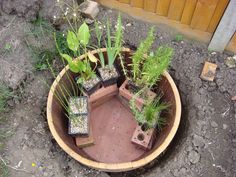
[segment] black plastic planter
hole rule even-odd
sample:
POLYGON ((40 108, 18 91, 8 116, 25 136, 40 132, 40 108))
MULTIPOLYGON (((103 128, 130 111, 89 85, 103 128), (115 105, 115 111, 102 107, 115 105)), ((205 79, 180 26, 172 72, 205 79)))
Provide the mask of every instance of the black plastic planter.
MULTIPOLYGON (((82 84, 83 92, 84 90, 85 94, 89 96, 99 89, 101 86, 101 79, 97 76, 96 75, 97 82, 93 85, 88 87, 84 85, 86 84, 84 83, 82 84)), ((90 83, 92 79, 89 79, 91 80, 89 80, 85 82, 90 83)))
POLYGON ((68 114, 69 114, 68 133, 68 134, 73 136, 82 135, 88 135, 89 133, 89 114, 88 103, 88 99, 86 96, 82 96, 80 97, 76 97, 70 98, 68 108, 69 106, 68 114))
POLYGON ((105 68, 98 68, 98 72, 102 80, 104 88, 105 87, 106 87, 114 84, 118 82, 117 81, 120 76, 120 75, 116 67, 115 66, 114 64, 111 70, 108 66, 105 66, 105 68), (108 74, 112 72, 116 74, 113 74, 116 76, 107 77, 107 75, 110 75, 108 74))

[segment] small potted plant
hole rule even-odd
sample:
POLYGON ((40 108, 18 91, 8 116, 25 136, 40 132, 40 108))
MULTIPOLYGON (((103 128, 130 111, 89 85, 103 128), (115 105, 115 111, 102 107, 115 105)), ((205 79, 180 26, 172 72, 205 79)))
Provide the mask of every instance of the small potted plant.
MULTIPOLYGON (((161 112, 165 110, 169 107, 169 105, 165 103, 160 101, 160 97, 159 97, 154 100, 150 101, 149 101, 144 105, 141 111, 138 109, 135 103, 135 99, 133 97, 130 102, 130 106, 136 120, 137 120, 138 124, 134 132, 131 140, 132 142, 133 143, 146 150, 150 150, 155 139, 156 128, 160 131, 165 124, 166 124, 166 118, 161 116, 161 112)), ((136 94, 134 97, 137 96, 136 94)))
MULTIPOLYGON (((119 76, 119 74, 114 64, 115 61, 118 56, 119 55, 122 48, 122 34, 123 36, 122 28, 121 17, 119 14, 116 27, 116 32, 114 37, 111 36, 110 23, 107 19, 107 26, 106 24, 107 30, 107 34, 106 36, 107 40, 105 44, 106 46, 107 58, 107 62, 106 64, 105 59, 103 53, 100 51, 98 52, 100 60, 101 66, 102 67, 98 68, 98 71, 103 83, 103 86, 106 87, 117 83, 117 80, 119 76)), ((98 42, 98 46, 100 49, 101 45, 101 41, 102 33, 101 29, 99 29, 97 22, 95 26, 96 32, 96 34, 98 42)))
POLYGON ((68 62, 69 67, 72 72, 81 74, 77 78, 77 82, 79 86, 81 86, 83 92, 84 92, 88 95, 90 95, 100 88, 101 82, 100 78, 96 75, 95 70, 97 65, 97 61, 96 58, 92 56, 88 50, 87 52, 87 46, 89 42, 90 36, 89 28, 86 23, 83 23, 80 27, 76 33, 72 31, 68 31, 67 38, 67 42, 69 49, 73 51, 75 57, 80 55, 80 49, 84 50, 86 56, 84 60, 80 60, 79 58, 72 59, 74 58, 67 54, 63 54, 59 51, 61 56, 68 62), (95 63, 95 65, 93 69, 92 68, 90 62, 95 63))
POLYGON ((82 97, 73 97, 69 98, 68 109, 68 115, 69 121, 68 130, 68 134, 71 135, 75 136, 78 135, 88 135, 89 133, 88 119, 89 119, 88 100, 89 99, 85 96, 80 96, 82 97))
POLYGON ((139 46, 136 52, 131 57, 132 61, 129 72, 123 71, 128 74, 126 75, 127 79, 124 82, 119 89, 119 94, 124 98, 129 101, 133 96, 133 95, 143 89, 142 94, 135 98, 137 107, 141 110, 144 103, 146 99, 153 100, 157 95, 152 91, 152 87, 157 83, 164 71, 168 68, 173 51, 172 48, 160 46, 155 52, 151 52, 150 50, 154 40, 154 29, 152 28, 149 32, 147 37, 139 46))

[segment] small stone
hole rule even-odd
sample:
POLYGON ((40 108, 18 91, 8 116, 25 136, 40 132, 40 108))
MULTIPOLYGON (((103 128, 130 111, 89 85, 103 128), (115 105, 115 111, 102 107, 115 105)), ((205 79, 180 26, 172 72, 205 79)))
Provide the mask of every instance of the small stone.
POLYGON ((197 151, 193 150, 189 153, 188 157, 189 161, 193 164, 195 164, 200 161, 200 155, 197 151))
POLYGON ((88 18, 86 18, 85 21, 85 23, 89 25, 93 24, 95 20, 88 18))
POLYGON ((99 10, 98 3, 93 1, 87 0, 88 1, 84 1, 80 6, 80 10, 82 14, 86 17, 93 19, 96 17, 99 12, 99 10))
POLYGON ((223 124, 223 128, 224 130, 228 128, 228 125, 227 124, 223 124))
POLYGON ((217 52, 212 52, 211 55, 215 55, 216 53, 217 52))
POLYGON ((7 101, 7 104, 12 107, 14 106, 14 103, 12 99, 11 99, 7 101))
POLYGON ((194 146, 202 148, 204 145, 204 140, 201 136, 195 135, 193 137, 193 142, 194 146))
POLYGON ((236 96, 234 96, 230 99, 233 101, 236 101, 236 96))
POLYGON ((131 23, 127 23, 126 26, 127 27, 129 27, 133 25, 131 23))
POLYGON ((235 56, 233 57, 227 57, 225 60, 225 65, 229 68, 235 68, 236 66, 236 61, 235 56))
POLYGON ((218 126, 218 125, 215 121, 211 121, 211 125, 213 128, 217 128, 218 126))

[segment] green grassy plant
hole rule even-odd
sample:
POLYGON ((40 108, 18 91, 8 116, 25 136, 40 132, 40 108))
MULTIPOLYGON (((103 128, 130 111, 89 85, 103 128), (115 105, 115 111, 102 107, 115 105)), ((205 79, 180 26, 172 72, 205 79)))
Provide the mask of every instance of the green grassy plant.
POLYGON ((160 101, 160 97, 157 98, 153 101, 146 101, 146 102, 141 111, 137 108, 135 101, 135 97, 137 97, 143 91, 139 91, 130 101, 130 106, 135 118, 136 119, 138 123, 143 124, 141 125, 145 124, 149 127, 147 128, 154 128, 157 126, 158 129, 161 129, 165 124, 166 126, 166 121, 165 117, 161 117, 161 112, 165 110, 169 107, 169 104, 165 103, 160 101))
MULTIPOLYGON (((121 17, 119 14, 117 21, 117 28, 114 36, 112 36, 110 26, 110 22, 111 21, 107 20, 106 27, 106 36, 107 40, 105 42, 106 50, 107 48, 108 63, 107 65, 111 68, 113 65, 115 60, 120 53, 120 52, 122 48, 122 41, 123 33, 122 26, 121 17)), ((99 48, 101 47, 101 43, 102 31, 103 30, 99 29, 97 22, 95 25, 95 29, 98 42, 98 46, 99 48)), ((101 67, 105 67, 106 65, 104 59, 104 57, 101 51, 99 51, 99 56, 101 63, 101 67)))
POLYGON ((9 177, 9 173, 8 168, 6 165, 7 164, 4 164, 0 159, 0 177, 9 177))
POLYGON ((29 49, 31 53, 33 60, 33 65, 36 70, 40 71, 48 69, 47 61, 51 62, 52 63, 54 59, 58 56, 58 53, 55 48, 48 49, 44 47, 43 46, 48 43, 48 40, 53 39, 53 32, 55 32, 55 30, 51 24, 39 16, 35 21, 32 22, 33 25, 30 28, 26 29, 26 33, 25 42, 29 49), (30 40, 28 39, 33 38, 37 41, 35 44, 31 44, 30 40))
MULTIPOLYGON (((2 83, 0 83, 0 125, 2 125, 4 127, 4 123, 6 123, 6 118, 3 114, 7 112, 7 101, 12 98, 15 97, 14 93, 6 86, 2 83)), ((4 140, 10 136, 12 135, 12 131, 4 128, 2 128, 0 130, 0 149, 2 149, 4 145, 4 140)))
POLYGON ((183 41, 183 36, 181 34, 177 34, 177 36, 176 34, 174 40, 177 42, 183 41))
POLYGON ((133 81, 139 88, 150 88, 160 79, 161 73, 162 75, 165 70, 167 70, 170 63, 171 57, 172 57, 173 49, 168 47, 162 46, 156 49, 155 53, 151 51, 151 48, 154 41, 154 28, 151 28, 146 39, 142 42, 140 44, 136 52, 133 54, 132 59, 130 78, 129 79, 133 81))

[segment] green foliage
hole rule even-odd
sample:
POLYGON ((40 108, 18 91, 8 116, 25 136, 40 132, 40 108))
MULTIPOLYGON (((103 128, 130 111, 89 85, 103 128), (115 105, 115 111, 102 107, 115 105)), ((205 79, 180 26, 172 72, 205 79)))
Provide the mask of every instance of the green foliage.
POLYGON ((11 98, 14 97, 14 93, 7 87, 2 83, 0 83, 0 113, 4 112, 6 105, 7 101, 11 98))
POLYGON ((46 20, 45 20, 41 17, 39 16, 36 20, 32 22, 33 26, 32 29, 29 30, 28 33, 33 35, 34 37, 39 38, 44 38, 46 40, 48 35, 51 35, 54 31, 55 33, 55 30, 53 26, 46 20))
POLYGON ((131 80, 140 88, 151 88, 159 79, 161 75, 164 71, 168 69, 173 52, 173 49, 168 47, 161 46, 157 48, 155 52, 151 52, 150 50, 154 40, 154 28, 152 28, 149 32, 147 37, 139 46, 137 50, 132 57, 132 61, 131 80))
POLYGON ((10 50, 12 47, 10 43, 6 43, 4 47, 5 50, 10 50))
POLYGON ((158 129, 161 129, 166 123, 166 119, 163 117, 161 117, 161 112, 165 110, 169 107, 169 105, 165 103, 161 103, 160 98, 160 97, 157 98, 153 101, 147 101, 143 107, 144 108, 140 111, 137 107, 135 102, 135 98, 142 93, 140 92, 134 96, 130 101, 130 106, 135 118, 139 124, 145 124, 149 127, 147 128, 155 128, 157 125, 158 129))
MULTIPOLYGON (((91 78, 95 76, 95 72, 92 69, 90 65, 89 61, 94 62, 98 62, 90 55, 86 55, 86 59, 85 60, 73 59, 73 57, 77 57, 80 53, 80 49, 84 50, 86 54, 87 50, 86 48, 89 43, 90 35, 90 33, 89 28, 86 23, 83 23, 78 30, 77 34, 72 31, 68 31, 67 38, 67 45, 74 55, 71 55, 67 53, 62 53, 61 44, 59 44, 57 38, 55 38, 56 45, 58 50, 60 54, 67 62, 71 71, 75 73, 80 73, 81 76, 78 82, 81 83, 85 80, 91 79, 91 78)), ((66 43, 62 45, 66 46, 66 43)))
POLYGON ((25 41, 31 53, 33 61, 34 68, 39 71, 45 70, 48 69, 47 61, 51 62, 58 56, 58 52, 53 48, 52 49, 48 49, 44 47, 47 42, 48 44, 48 40, 52 39, 54 35, 52 35, 55 30, 52 25, 42 18, 38 17, 35 21, 32 22, 33 26, 32 26, 25 32, 26 36, 25 41), (32 40, 33 38, 35 42, 32 44, 32 40))
POLYGON ((79 41, 75 33, 69 30, 67 34, 67 42, 69 49, 70 49, 74 52, 76 52, 78 49, 79 45, 79 41))
POLYGON ((177 34, 175 37, 175 41, 178 42, 182 41, 183 40, 183 36, 181 34, 177 34))
POLYGON ((67 41, 67 37, 61 32, 55 32, 54 34, 54 38, 56 46, 57 49, 59 53, 71 55, 69 56, 73 56, 74 53, 69 49, 67 41))
POLYGON ((97 22, 95 22, 95 28, 96 36, 98 44, 98 51, 99 49, 98 54, 100 59, 101 65, 104 69, 105 66, 105 61, 104 56, 100 49, 101 47, 101 40, 103 32, 101 29, 100 30, 97 22))
MULTIPOLYGON (((122 26, 121 17, 119 14, 117 21, 117 28, 114 36, 112 36, 110 26, 110 22, 108 19, 106 23, 107 32, 106 30, 106 35, 107 41, 105 41, 105 45, 107 50, 108 62, 108 66, 111 68, 114 63, 115 60, 120 53, 120 52, 122 48, 122 41, 123 33, 122 26)), ((103 33, 101 29, 100 30, 97 23, 95 23, 95 27, 96 35, 98 42, 98 46, 100 49, 101 45, 101 38, 103 33)), ((101 51, 99 52, 99 56, 102 68, 103 67, 105 67, 106 63, 105 65, 104 57, 101 51)))
POLYGON ((58 55, 57 51, 54 49, 48 50, 50 49, 43 49, 39 47, 31 45, 26 39, 26 43, 31 53, 33 60, 33 64, 34 68, 38 71, 40 71, 48 69, 48 65, 47 62, 52 63, 53 61, 58 55))
MULTIPOLYGON (((5 113, 7 110, 7 101, 12 98, 15 97, 14 93, 7 87, 2 83, 0 83, 0 124, 2 124, 7 121, 6 120, 5 117, 4 118, 1 114, 5 113)), ((4 129, 0 129, 0 150, 3 146, 3 144, 4 140, 12 134, 11 131, 6 130, 4 129)))
POLYGON ((116 41, 112 41, 112 38, 110 30, 110 23, 107 19, 107 39, 106 44, 108 60, 108 66, 111 67, 113 65, 116 58, 119 54, 121 50, 122 46, 122 38, 123 34, 122 29, 121 17, 119 14, 117 21, 117 27, 114 40, 116 41))
POLYGON ((84 47, 86 47, 88 45, 90 38, 90 33, 88 25, 85 23, 83 23, 80 27, 78 31, 78 34, 77 35, 80 42, 83 46, 84 47))
POLYGON ((0 162, 0 177, 9 177, 9 172, 7 167, 6 164, 4 164, 1 160, 0 162))
POLYGON ((141 78, 140 78, 135 82, 139 85, 143 86, 152 87, 159 79, 161 75, 168 67, 170 63, 170 60, 172 56, 173 51, 172 48, 160 46, 153 55, 149 55, 145 61, 145 62, 143 65, 141 78))
POLYGON ((154 41, 154 28, 152 27, 148 34, 147 38, 142 42, 140 44, 137 50, 132 57, 132 68, 133 80, 135 81, 138 79, 136 78, 141 78, 141 76, 142 72, 141 72, 140 68, 145 59, 145 57, 144 55, 149 53, 152 45, 154 41))

